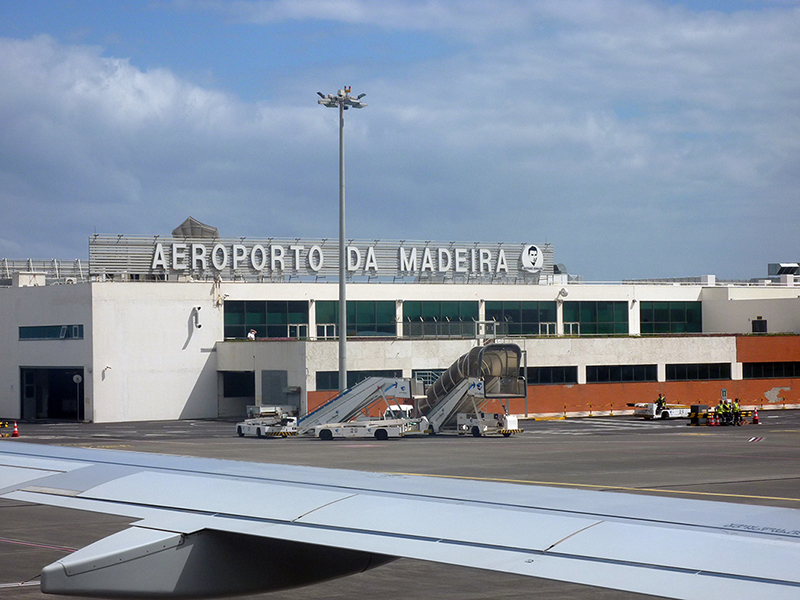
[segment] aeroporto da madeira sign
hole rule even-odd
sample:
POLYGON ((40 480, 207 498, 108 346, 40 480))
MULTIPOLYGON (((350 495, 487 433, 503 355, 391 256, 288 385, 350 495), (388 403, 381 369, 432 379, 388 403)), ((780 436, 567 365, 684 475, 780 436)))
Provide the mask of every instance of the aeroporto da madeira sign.
MULTIPOLYGON (((93 273, 142 273, 172 275, 210 275, 272 278, 296 277, 338 278, 338 241, 334 239, 282 239, 270 238, 265 240, 205 238, 169 238, 130 236, 95 236, 90 237, 90 260, 93 273)), ((347 272, 354 277, 401 278, 413 277, 520 278, 536 278, 541 272, 552 273, 552 246, 548 245, 495 243, 423 242, 372 240, 350 240, 347 247, 347 272)))

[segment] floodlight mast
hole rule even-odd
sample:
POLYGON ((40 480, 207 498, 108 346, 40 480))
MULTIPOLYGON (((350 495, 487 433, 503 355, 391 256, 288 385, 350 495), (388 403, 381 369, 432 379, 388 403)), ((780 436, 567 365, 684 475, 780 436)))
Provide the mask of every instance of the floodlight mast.
POLYGON ((343 90, 339 90, 336 95, 331 94, 327 96, 317 91, 319 97, 318 104, 331 108, 339 108, 339 321, 338 325, 339 353, 339 392, 344 391, 347 387, 347 358, 346 347, 347 325, 346 290, 346 258, 345 217, 345 189, 344 166, 344 110, 351 108, 362 108, 367 105, 360 100, 367 94, 361 94, 355 98, 350 96, 351 86, 345 86, 343 90))

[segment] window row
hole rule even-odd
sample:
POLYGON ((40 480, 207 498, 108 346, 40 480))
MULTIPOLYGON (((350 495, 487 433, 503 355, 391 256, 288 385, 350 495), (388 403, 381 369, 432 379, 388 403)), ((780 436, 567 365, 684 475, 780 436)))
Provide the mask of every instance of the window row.
MULTIPOLYGON (((586 383, 657 382, 657 365, 586 365, 586 383)), ((694 381, 731 379, 730 363, 707 363, 703 364, 666 364, 666 381, 694 381)), ((527 367, 527 384, 532 385, 573 385, 578 383, 578 366, 546 366, 542 367, 527 367)), ((783 378, 800 377, 800 362, 780 363, 744 363, 744 379, 779 377, 783 378)), ((223 372, 223 387, 225 396, 253 396, 255 392, 253 373, 241 372, 223 372)), ((402 377, 402 370, 347 371, 347 388, 351 387, 369 377, 402 377)), ((317 371, 316 376, 316 390, 321 391, 334 391, 338 389, 339 371, 317 371)), ((423 381, 426 387, 432 384, 445 370, 441 369, 413 371, 412 377, 423 381)))
MULTIPOLYGON (((250 330, 255 330, 258 338, 308 337, 309 301, 225 301, 225 338, 244 338, 250 330)), ((405 337, 475 337, 477 333, 475 322, 479 320, 479 301, 404 301, 402 305, 403 333, 405 337)), ((493 334, 504 336, 556 335, 557 301, 486 301, 484 319, 496 323, 493 334)), ((628 301, 564 301, 563 306, 564 335, 626 335, 630 333, 628 301)), ((648 302, 640 302, 640 330, 642 334, 689 333, 702 333, 702 311, 700 302, 648 302)), ((347 308, 348 336, 396 336, 396 307, 394 301, 350 301, 347 308)), ((319 301, 315 303, 316 337, 332 338, 337 336, 338 301, 319 301)))
MULTIPOLYGON (((377 377, 398 378, 402 377, 402 370, 365 370, 361 371, 347 371, 347 388, 351 388, 362 381, 370 377, 377 377)), ((335 391, 339 389, 339 375, 338 371, 318 371, 316 374, 316 387, 317 391, 335 391)))
MULTIPOLYGON (((657 365, 652 364, 644 365, 586 365, 586 383, 657 382, 657 365)), ((709 363, 707 364, 666 364, 666 381, 697 381, 727 379, 731 379, 731 363, 709 363)), ((529 385, 570 384, 576 384, 578 380, 578 366, 552 366, 550 367, 528 367, 527 374, 527 380, 529 385)))
POLYGON ((771 362, 767 363, 743 363, 743 379, 774 378, 793 378, 800 377, 800 362, 771 362))

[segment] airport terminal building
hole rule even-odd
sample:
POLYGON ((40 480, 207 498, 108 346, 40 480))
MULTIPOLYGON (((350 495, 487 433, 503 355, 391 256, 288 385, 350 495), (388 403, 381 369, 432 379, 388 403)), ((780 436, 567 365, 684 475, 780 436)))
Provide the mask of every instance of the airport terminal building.
MULTIPOLYGON (((0 273, 0 417, 12 419, 64 419, 103 422, 244 416, 248 405, 293 404, 302 415, 338 391, 338 239, 220 237, 215 229, 190 219, 168 236, 91 235, 88 262, 1 259, 0 273)), ((566 273, 549 244, 373 240, 348 240, 347 255, 348 386, 369 375, 414 377, 429 383, 472 347, 490 340, 518 343, 525 355, 528 397, 511 401, 510 411, 521 415, 600 414, 623 412, 631 402, 652 401, 660 392, 673 402, 715 404, 721 396, 739 397, 743 404, 775 408, 800 404, 800 267, 794 263, 771 265, 764 279, 723 283, 711 275, 692 279, 589 283, 566 273)))

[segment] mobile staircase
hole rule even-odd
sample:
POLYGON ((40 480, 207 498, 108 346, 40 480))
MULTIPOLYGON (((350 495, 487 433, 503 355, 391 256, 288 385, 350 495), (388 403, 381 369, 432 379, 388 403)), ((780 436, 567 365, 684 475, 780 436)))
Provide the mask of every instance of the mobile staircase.
POLYGON ((507 436, 520 431, 516 426, 516 418, 504 415, 498 419, 487 419, 480 410, 488 399, 524 398, 526 394, 526 382, 520 375, 522 352, 517 344, 490 344, 476 347, 462 356, 427 390, 426 406, 420 406, 421 411, 427 418, 434 433, 448 431, 469 432, 476 436, 492 433, 497 433, 507 436))
POLYGON ((352 420, 361 412, 379 399, 390 397, 411 399, 411 387, 409 379, 399 378, 370 377, 347 389, 313 411, 302 417, 298 421, 298 434, 312 433, 317 426, 330 423, 344 423, 352 420))

